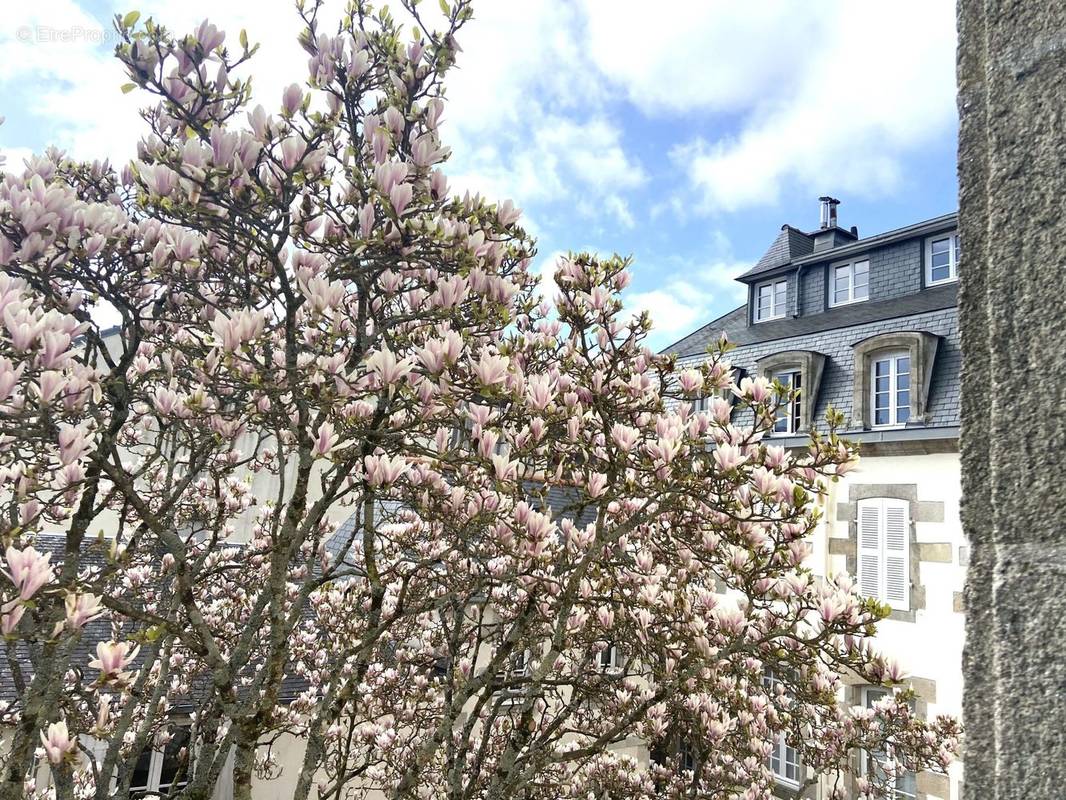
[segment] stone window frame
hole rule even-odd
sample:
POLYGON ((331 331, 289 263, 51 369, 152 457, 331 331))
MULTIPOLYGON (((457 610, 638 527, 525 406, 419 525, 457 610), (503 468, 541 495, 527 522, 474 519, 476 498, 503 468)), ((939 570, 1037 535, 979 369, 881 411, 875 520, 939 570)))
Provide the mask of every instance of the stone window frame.
POLYGON ((926 586, 921 584, 921 563, 952 563, 952 548, 949 542, 917 542, 917 523, 935 523, 944 521, 945 505, 943 501, 919 501, 917 484, 849 484, 849 501, 837 503, 836 515, 838 522, 847 522, 848 538, 829 538, 828 543, 830 555, 845 555, 847 573, 852 576, 858 575, 858 505, 860 500, 883 498, 902 500, 908 503, 908 563, 908 611, 893 609, 887 619, 915 623, 917 611, 926 609, 926 586))
MULTIPOLYGON (((904 687, 915 691, 914 711, 918 717, 927 719, 929 714, 929 706, 936 702, 937 685, 934 680, 914 676, 904 679, 904 687)), ((921 771, 916 774, 917 791, 916 800, 927 800, 931 796, 945 798, 950 796, 950 780, 946 774, 927 771, 921 771)), ((887 688, 873 686, 860 682, 846 684, 844 703, 849 706, 862 706, 863 692, 870 688, 887 688)), ((852 775, 850 780, 852 792, 856 792, 855 777, 861 774, 862 750, 855 750, 851 758, 852 775)))
POLYGON ((819 389, 826 361, 826 356, 816 351, 804 350, 789 350, 766 355, 756 361, 755 370, 757 375, 772 380, 774 374, 790 369, 801 373, 800 405, 800 420, 796 432, 775 434, 781 436, 793 436, 811 428, 814 422, 814 416, 819 389))
MULTIPOLYGON (((731 406, 735 406, 739 399, 727 386, 707 394, 701 393, 687 399, 681 399, 680 403, 688 406, 691 411, 696 412, 705 411, 709 400, 716 397, 726 400, 731 406)), ((747 374, 743 368, 733 365, 730 371, 730 382, 738 385, 747 374)), ((685 368, 698 368, 703 362, 689 363, 685 368)))
POLYGON ((941 337, 925 331, 900 331, 874 335, 852 344, 854 360, 852 423, 857 430, 867 430, 872 428, 872 369, 876 355, 887 352, 904 352, 909 355, 911 380, 909 417, 904 427, 924 426, 927 422, 928 398, 933 368, 941 337))

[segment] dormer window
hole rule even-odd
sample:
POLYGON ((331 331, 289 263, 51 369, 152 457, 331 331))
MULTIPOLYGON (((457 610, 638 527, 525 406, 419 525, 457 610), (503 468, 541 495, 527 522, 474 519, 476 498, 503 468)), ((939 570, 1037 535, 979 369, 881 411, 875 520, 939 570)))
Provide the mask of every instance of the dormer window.
POLYGON ((835 265, 831 268, 830 299, 830 307, 868 300, 869 295, 869 259, 863 259, 849 263, 835 265))
POLYGON ((873 360, 872 381, 872 411, 874 427, 885 427, 905 424, 910 417, 911 401, 910 395, 911 385, 911 363, 909 351, 875 356, 873 360))
POLYGON ((762 322, 782 318, 786 315, 787 287, 787 279, 783 279, 757 286, 755 293, 755 305, 754 322, 762 322))
POLYGON ((785 389, 779 399, 780 403, 772 433, 776 435, 794 436, 810 428, 814 419, 815 405, 825 363, 825 356, 818 352, 794 350, 770 354, 757 360, 755 373, 771 381, 775 380, 785 389))
POLYGON ((799 369, 795 369, 776 373, 772 376, 785 388, 786 392, 781 399, 781 405, 778 410, 773 432, 781 434, 795 434, 801 430, 803 417, 802 410, 802 373, 799 369))
POLYGON ((928 239, 926 243, 926 285, 931 286, 956 281, 958 277, 958 267, 960 256, 959 235, 955 232, 928 239))
POLYGON ((939 342, 938 336, 922 331, 902 331, 875 335, 854 344, 853 421, 858 428, 885 428, 926 424, 930 380, 939 342))

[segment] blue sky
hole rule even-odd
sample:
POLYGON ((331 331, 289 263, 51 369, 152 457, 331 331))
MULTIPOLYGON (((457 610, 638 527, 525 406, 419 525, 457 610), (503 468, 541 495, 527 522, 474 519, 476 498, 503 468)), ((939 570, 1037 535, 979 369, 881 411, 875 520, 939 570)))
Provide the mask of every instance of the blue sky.
MULTIPOLYGON (((650 309, 656 324, 651 345, 664 346, 738 304, 741 286, 731 279, 760 257, 785 221, 805 229, 817 226, 817 196, 828 193, 841 199, 841 223, 868 235, 950 211, 956 208, 954 69, 954 3, 949 0, 881 3, 721 2, 706 0, 481 0, 460 42, 464 49, 451 86, 444 136, 455 152, 449 170, 453 187, 477 189, 491 198, 514 198, 541 243, 537 269, 548 276, 555 254, 574 248, 633 255, 635 279, 626 299, 629 307, 650 309)), ((124 78, 111 55, 110 15, 135 8, 176 30, 187 31, 206 16, 235 37, 242 27, 263 46, 253 64, 256 101, 276 108, 283 86, 303 79, 305 58, 295 42, 296 17, 288 0, 154 0, 139 3, 104 0, 37 0, 6 8, 0 34, 0 147, 12 168, 28 153, 56 143, 78 157, 128 158, 140 133, 136 96, 118 92, 124 78)))

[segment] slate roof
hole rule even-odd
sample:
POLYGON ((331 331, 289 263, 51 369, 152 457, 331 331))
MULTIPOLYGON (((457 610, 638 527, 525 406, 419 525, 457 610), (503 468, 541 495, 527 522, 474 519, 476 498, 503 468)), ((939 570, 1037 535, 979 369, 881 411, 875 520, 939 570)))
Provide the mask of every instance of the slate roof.
POLYGON ((735 346, 728 359, 746 373, 753 374, 761 357, 794 350, 814 351, 826 357, 813 417, 817 423, 831 405, 851 419, 855 376, 854 344, 882 333, 924 331, 937 337, 938 345, 930 382, 924 426, 931 434, 937 428, 957 430, 959 423, 959 380, 961 368, 958 323, 958 283, 924 287, 921 239, 956 227, 958 214, 952 213, 813 253, 813 236, 786 225, 761 260, 738 280, 809 266, 803 271, 805 295, 800 295, 799 275, 790 277, 788 315, 778 320, 749 324, 749 305, 741 306, 708 323, 661 351, 677 355, 679 368, 705 359, 708 348, 724 334, 735 346), (871 271, 869 300, 827 308, 816 300, 826 284, 817 270, 838 259, 870 254, 871 271))
POLYGON ((813 252, 814 242, 813 237, 791 226, 786 224, 766 252, 750 270, 739 276, 738 280, 744 281, 752 277, 791 263, 795 259, 808 255, 813 252))
MULTIPOLYGON (((851 419, 853 413, 854 345, 874 335, 904 331, 924 331, 940 337, 930 383, 925 428, 956 428, 959 424, 959 378, 961 367, 961 355, 957 309, 953 304, 945 307, 913 313, 872 318, 861 323, 838 327, 822 327, 815 331, 780 337, 758 339, 739 346, 729 354, 730 362, 750 375, 754 373, 756 362, 765 356, 792 350, 811 350, 827 356, 815 405, 813 420, 820 422, 830 406, 843 413, 846 419, 851 419)), ((679 368, 703 359, 704 351, 697 351, 679 360, 679 368)))
POLYGON ((786 318, 751 325, 747 325, 747 306, 742 306, 705 325, 662 351, 683 357, 706 354, 708 346, 725 333, 729 340, 738 346, 754 344, 907 316, 945 308, 957 307, 957 284, 951 283, 900 297, 840 306, 798 318, 786 318))

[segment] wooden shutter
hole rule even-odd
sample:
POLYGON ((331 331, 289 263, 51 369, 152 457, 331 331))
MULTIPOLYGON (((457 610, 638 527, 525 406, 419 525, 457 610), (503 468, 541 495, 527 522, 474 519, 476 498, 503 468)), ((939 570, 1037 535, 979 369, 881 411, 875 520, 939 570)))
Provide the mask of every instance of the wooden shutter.
POLYGON ((895 610, 908 610, 909 606, 908 517, 908 505, 905 501, 893 499, 884 499, 884 525, 885 599, 895 610))
POLYGON ((882 600, 882 574, 883 570, 882 549, 882 501, 878 499, 858 501, 858 546, 857 550, 859 591, 861 595, 882 600))
POLYGON ((858 501, 858 578, 860 593, 887 603, 897 610, 909 610, 909 522, 907 501, 887 498, 876 498, 858 501))

